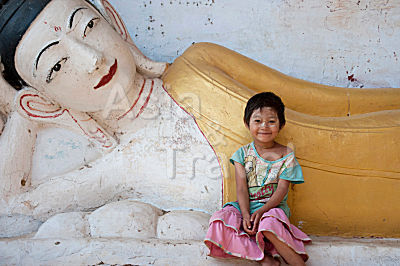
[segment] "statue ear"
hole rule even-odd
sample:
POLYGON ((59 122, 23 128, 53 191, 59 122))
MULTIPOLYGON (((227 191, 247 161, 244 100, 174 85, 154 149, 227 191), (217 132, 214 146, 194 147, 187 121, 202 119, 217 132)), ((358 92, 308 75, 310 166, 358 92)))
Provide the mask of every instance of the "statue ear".
POLYGON ((61 116, 65 111, 60 105, 52 102, 45 96, 40 93, 36 90, 31 88, 25 88, 18 93, 16 99, 16 104, 17 110, 22 116, 34 121, 48 123, 53 119, 61 116))
POLYGON ((91 0, 91 1, 105 18, 115 29, 120 34, 123 39, 129 43, 132 53, 134 57, 138 72, 139 72, 147 77, 152 78, 160 77, 163 74, 167 67, 167 63, 163 62, 157 62, 153 61, 145 56, 137 47, 132 40, 120 16, 110 3, 106 0, 91 0))
POLYGON ((32 88, 25 88, 18 93, 16 100, 17 111, 24 117, 42 124, 51 124, 55 126, 67 128, 76 132, 84 135, 93 143, 105 152, 111 151, 116 145, 117 141, 109 134, 93 119, 86 113, 65 108, 47 98, 43 94, 32 88))
POLYGON ((111 4, 106 0, 89 0, 103 16, 115 29, 121 36, 124 40, 129 42, 129 43, 133 44, 133 42, 128 32, 124 23, 119 15, 111 4))
POLYGON ((133 44, 131 37, 128 32, 124 23, 119 15, 110 3, 106 0, 101 0, 101 3, 108 17, 109 22, 111 23, 117 32, 119 32, 122 38, 132 44, 133 44))

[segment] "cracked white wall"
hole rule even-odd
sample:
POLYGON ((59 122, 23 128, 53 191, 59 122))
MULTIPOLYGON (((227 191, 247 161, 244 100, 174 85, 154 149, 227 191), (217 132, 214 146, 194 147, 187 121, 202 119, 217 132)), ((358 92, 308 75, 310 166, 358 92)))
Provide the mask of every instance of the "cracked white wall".
POLYGON ((400 54, 400 1, 388 0, 361 0, 357 1, 343 0, 290 0, 280 1, 251 0, 247 1, 237 0, 166 0, 110 0, 125 21, 132 37, 144 54, 155 60, 171 62, 194 42, 213 42, 227 47, 291 76, 323 84, 344 87, 400 87, 398 76, 400 65, 398 58, 400 54))

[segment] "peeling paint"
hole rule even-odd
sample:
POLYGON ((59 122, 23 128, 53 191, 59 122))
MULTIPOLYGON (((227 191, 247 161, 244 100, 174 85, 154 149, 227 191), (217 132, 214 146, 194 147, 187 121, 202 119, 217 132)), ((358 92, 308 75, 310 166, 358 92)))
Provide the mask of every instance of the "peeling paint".
POLYGON ((354 74, 350 75, 347 77, 349 81, 353 82, 358 81, 356 80, 358 79, 354 78, 354 74))

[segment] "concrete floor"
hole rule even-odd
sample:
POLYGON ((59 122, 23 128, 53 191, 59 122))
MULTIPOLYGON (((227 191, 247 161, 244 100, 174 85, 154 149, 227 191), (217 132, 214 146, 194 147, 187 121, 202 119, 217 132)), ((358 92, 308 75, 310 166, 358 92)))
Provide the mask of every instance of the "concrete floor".
MULTIPOLYGON (((240 259, 229 260, 215 259, 207 256, 208 248, 200 241, 173 241, 153 239, 143 240, 122 238, 93 238, 71 239, 34 239, 30 237, 8 239, 4 238, 0 240, 0 265, 124 265, 128 264, 135 265, 255 265, 258 264, 240 259)), ((357 265, 383 265, 388 266, 400 265, 400 239, 350 239, 330 237, 312 237, 313 243, 306 248, 310 258, 306 264, 311 266, 330 265, 350 266, 357 265)))

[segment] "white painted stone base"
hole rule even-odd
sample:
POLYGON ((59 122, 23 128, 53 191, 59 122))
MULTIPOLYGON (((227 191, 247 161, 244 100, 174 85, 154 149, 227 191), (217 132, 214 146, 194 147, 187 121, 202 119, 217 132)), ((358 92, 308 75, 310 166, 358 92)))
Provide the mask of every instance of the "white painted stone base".
MULTIPOLYGON (((202 241, 185 241, 150 239, 146 240, 113 238, 57 239, 41 239, 22 238, 18 239, 0 239, 0 265, 122 265, 127 264, 140 265, 257 265, 257 263, 239 259, 216 259, 207 256, 208 250, 202 241)), ((306 247, 310 259, 306 264, 311 266, 332 265, 348 266, 361 265, 380 265, 391 266, 400 265, 400 240, 384 239, 386 240, 372 239, 368 240, 312 237, 314 243, 306 247)))
POLYGON ((313 243, 305 248, 310 257, 309 261, 307 265, 317 266, 322 265, 359 266, 371 266, 375 265, 394 266, 400 265, 400 239, 348 239, 328 237, 310 237, 313 239, 313 243))
POLYGON ((148 240, 108 238, 100 238, 96 239, 40 239, 35 240, 31 239, 0 240, 0 265, 96 265, 100 264, 119 265, 129 264, 136 265, 146 265, 150 264, 159 265, 242 265, 247 262, 243 260, 217 260, 207 256, 208 248, 200 241, 180 241, 149 239, 148 240))
MULTIPOLYGON (((14 230, 10 223, 12 217, 4 217, 0 227, 0 231, 4 231, 0 241, 0 265, 142 265, 257 265, 257 263, 240 259, 229 260, 212 258, 208 256, 208 249, 202 241, 207 232, 210 215, 203 212, 185 210, 163 211, 149 204, 128 199, 107 204, 91 212, 73 212, 56 214, 45 222, 41 224, 36 233, 31 233, 34 227, 27 231, 25 235, 12 238, 13 234, 8 229, 14 230)), ((323 237, 312 237, 314 243, 305 247, 310 258, 306 265, 369 265, 400 265, 400 239, 347 239, 323 237)), ((25 217, 27 224, 34 223, 25 217)))

